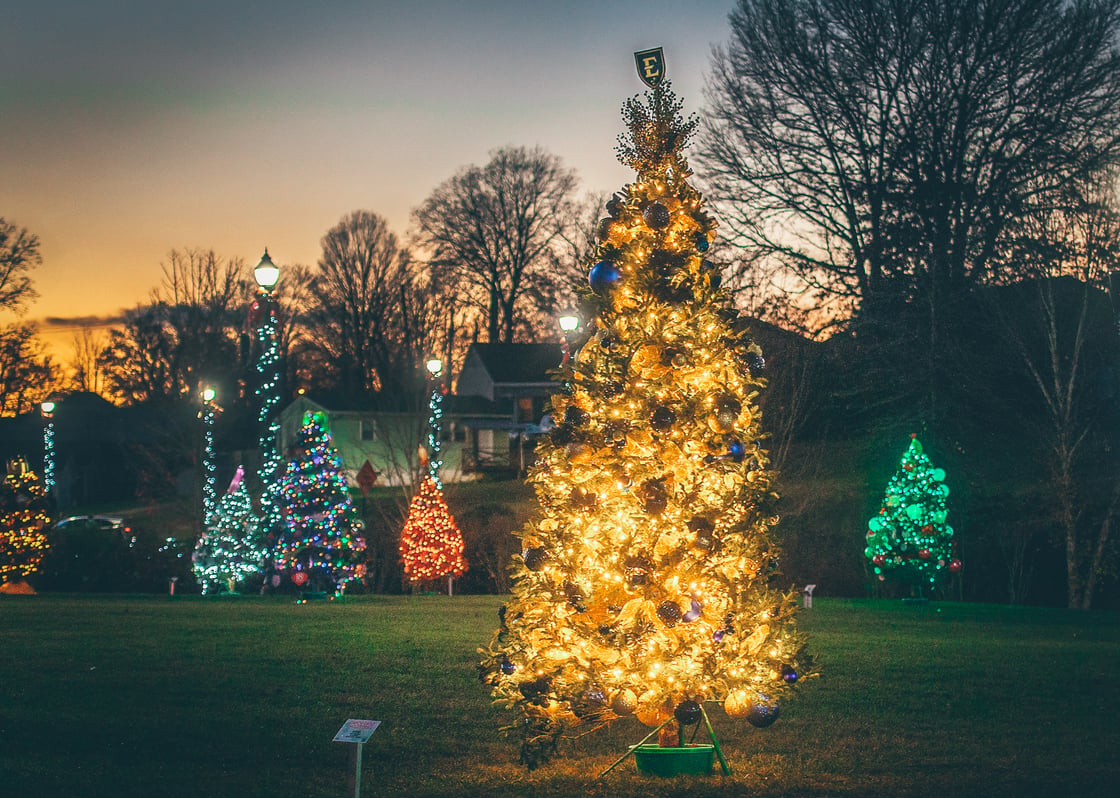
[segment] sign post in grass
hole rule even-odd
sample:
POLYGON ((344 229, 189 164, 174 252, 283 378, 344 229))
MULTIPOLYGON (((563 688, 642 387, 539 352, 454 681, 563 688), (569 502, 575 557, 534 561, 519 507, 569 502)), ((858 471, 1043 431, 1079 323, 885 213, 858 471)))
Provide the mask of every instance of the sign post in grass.
POLYGON ((348 719, 336 734, 332 741, 352 744, 351 755, 352 768, 348 786, 352 791, 353 798, 360 798, 361 786, 362 747, 370 738, 380 724, 380 720, 348 719))

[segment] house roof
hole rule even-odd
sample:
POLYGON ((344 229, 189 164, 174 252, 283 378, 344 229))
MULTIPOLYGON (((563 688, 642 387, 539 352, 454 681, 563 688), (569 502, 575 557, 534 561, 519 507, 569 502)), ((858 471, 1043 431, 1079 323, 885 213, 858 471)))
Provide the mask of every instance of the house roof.
POLYGON ((512 390, 523 394, 527 388, 532 393, 553 391, 555 385, 550 371, 558 368, 562 358, 562 346, 558 343, 474 343, 469 349, 457 383, 457 392, 461 395, 478 395, 493 399, 512 390))
POLYGON ((559 368, 562 357, 562 346, 558 343, 476 343, 471 347, 477 354, 496 384, 516 384, 549 383, 553 381, 548 371, 559 368))

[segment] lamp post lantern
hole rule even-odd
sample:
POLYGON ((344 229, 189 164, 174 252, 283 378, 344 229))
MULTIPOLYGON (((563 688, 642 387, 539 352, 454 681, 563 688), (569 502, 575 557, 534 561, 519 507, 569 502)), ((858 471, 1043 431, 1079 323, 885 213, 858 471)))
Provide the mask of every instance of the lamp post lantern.
POLYGON ((44 494, 50 499, 54 493, 55 481, 54 432, 53 414, 56 408, 56 402, 48 400, 42 402, 40 406, 41 414, 44 422, 43 437, 43 455, 44 459, 43 472, 43 482, 44 494))
POLYGON ((273 263, 266 248, 264 254, 253 272, 259 288, 251 308, 250 318, 255 327, 259 351, 257 362, 259 412, 258 416, 260 459, 258 474, 261 492, 260 504, 262 531, 269 536, 274 534, 281 521, 274 493, 280 474, 281 459, 278 447, 280 426, 277 411, 280 400, 280 385, 281 381, 276 308, 271 292, 279 280, 279 268, 273 263))
POLYGON ((573 311, 567 311, 559 317, 558 321, 561 329, 563 338, 562 347, 562 365, 567 365, 570 359, 570 336, 579 328, 580 322, 579 316, 573 311))
POLYGON ((203 458, 203 527, 204 531, 210 528, 213 519, 217 501, 216 488, 216 468, 213 430, 216 412, 216 392, 214 388, 207 386, 201 390, 202 408, 200 415, 203 421, 204 431, 203 458))
POLYGON ((442 488, 438 475, 441 464, 441 451, 442 447, 441 434, 443 393, 441 376, 443 371, 443 362, 437 357, 431 357, 426 361, 425 365, 432 383, 432 389, 429 400, 429 409, 427 446, 429 475, 438 487, 442 488))

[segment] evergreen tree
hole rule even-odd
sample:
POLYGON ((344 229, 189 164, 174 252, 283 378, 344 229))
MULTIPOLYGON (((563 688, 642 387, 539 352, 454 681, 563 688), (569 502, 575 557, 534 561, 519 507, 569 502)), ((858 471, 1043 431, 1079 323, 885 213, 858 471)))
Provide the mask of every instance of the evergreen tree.
POLYGON ((943 469, 933 467, 915 433, 895 474, 888 483, 879 513, 869 519, 865 554, 879 580, 884 581, 889 578, 910 586, 921 596, 932 590, 947 573, 957 573, 962 563, 955 556, 954 530, 947 523, 946 500, 950 489, 944 484, 945 474, 943 469))
POLYGON ((520 533, 523 552, 513 563, 515 585, 481 669, 496 698, 524 715, 509 727, 523 734, 522 761, 532 768, 549 757, 564 734, 632 714, 650 726, 699 721, 703 702, 722 702, 727 713, 766 726, 777 717, 777 702, 810 666, 793 622, 798 596, 770 588, 777 560, 774 476, 760 443, 760 418, 756 398, 763 385, 761 351, 720 285, 720 271, 706 258, 716 223, 706 212, 682 153, 697 123, 679 116, 681 103, 663 81, 651 93, 627 101, 622 112, 630 133, 619 138, 619 159, 637 171, 637 178, 607 203, 587 301, 595 317, 589 339, 563 369, 564 386, 552 399, 552 414, 559 422, 538 448, 538 461, 531 474, 540 507, 539 518, 520 533))
POLYGON ((365 572, 363 556, 366 544, 361 534, 363 525, 354 508, 342 470, 342 461, 332 442, 323 414, 308 411, 304 416, 292 457, 278 486, 277 499, 285 523, 272 553, 277 571, 288 571, 297 585, 307 583, 312 591, 323 591, 329 588, 341 594, 351 582, 360 580, 365 572))
POLYGON ((429 476, 422 480, 419 490, 410 503, 409 512, 401 535, 400 554, 405 576, 411 584, 416 585, 450 576, 461 576, 468 568, 463 556, 464 542, 459 529, 444 499, 436 478, 429 476))
POLYGON ((18 458, 8 464, 6 476, 0 487, 0 584, 19 581, 36 572, 49 546, 46 530, 49 520, 47 510, 48 502, 41 479, 30 469, 23 458, 18 458))
POLYGON ((265 555, 265 549, 260 539, 259 520, 252 510, 252 499, 245 487, 243 467, 239 466, 225 495, 220 499, 204 534, 199 538, 192 556, 194 572, 204 594, 217 593, 227 589, 232 593, 237 583, 260 573, 265 555))

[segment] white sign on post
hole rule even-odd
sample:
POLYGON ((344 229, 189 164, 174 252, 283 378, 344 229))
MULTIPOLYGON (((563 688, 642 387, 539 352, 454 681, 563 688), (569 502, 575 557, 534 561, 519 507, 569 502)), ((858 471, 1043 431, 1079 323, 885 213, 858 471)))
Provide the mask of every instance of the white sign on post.
POLYGON ((348 719, 332 740, 338 742, 363 744, 368 741, 381 722, 378 720, 348 719))

